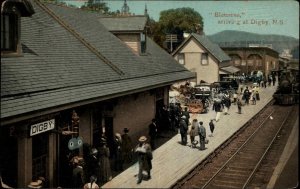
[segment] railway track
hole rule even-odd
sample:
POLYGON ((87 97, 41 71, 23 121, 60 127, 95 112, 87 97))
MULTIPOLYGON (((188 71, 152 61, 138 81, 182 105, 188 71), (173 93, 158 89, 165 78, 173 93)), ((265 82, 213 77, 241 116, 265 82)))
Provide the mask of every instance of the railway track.
POLYGON ((269 105, 250 121, 246 127, 241 129, 237 134, 230 139, 230 145, 228 144, 222 146, 215 152, 175 185, 171 188, 246 188, 250 182, 252 187, 254 186, 252 177, 255 176, 255 181, 260 180, 259 182, 266 182, 264 177, 272 172, 271 167, 277 162, 272 160, 273 164, 266 163, 265 157, 274 142, 276 142, 282 133, 280 132, 287 122, 291 121, 290 117, 290 112, 294 110, 292 106, 277 106, 269 105), (259 173, 256 172, 259 167, 259 173), (259 165, 263 162, 263 166, 259 165))

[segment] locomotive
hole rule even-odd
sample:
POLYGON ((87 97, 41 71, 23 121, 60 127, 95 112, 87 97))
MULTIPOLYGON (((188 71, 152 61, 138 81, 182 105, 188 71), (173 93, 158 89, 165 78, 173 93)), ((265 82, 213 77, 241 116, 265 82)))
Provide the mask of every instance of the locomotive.
POLYGON ((299 71, 294 71, 285 69, 278 72, 279 78, 278 82, 279 82, 278 88, 277 89, 273 96, 277 104, 286 105, 290 105, 294 104, 299 103, 299 71))

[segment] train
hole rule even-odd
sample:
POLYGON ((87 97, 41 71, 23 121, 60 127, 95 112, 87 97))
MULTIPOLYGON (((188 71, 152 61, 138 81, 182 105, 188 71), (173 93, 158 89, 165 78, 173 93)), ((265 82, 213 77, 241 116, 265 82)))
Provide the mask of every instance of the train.
POLYGON ((299 70, 289 69, 285 68, 285 69, 278 71, 278 87, 275 93, 273 95, 274 100, 275 98, 275 103, 281 105, 289 105, 298 104, 299 102, 299 70))

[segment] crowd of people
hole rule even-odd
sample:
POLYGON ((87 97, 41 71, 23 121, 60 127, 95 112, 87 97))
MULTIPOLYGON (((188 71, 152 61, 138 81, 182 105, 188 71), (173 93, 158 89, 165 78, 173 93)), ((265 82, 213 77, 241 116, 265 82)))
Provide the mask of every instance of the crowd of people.
MULTIPOLYGON (((243 114, 242 107, 246 107, 249 105, 256 105, 257 101, 261 101, 260 91, 269 86, 275 86, 276 82, 276 77, 269 75, 267 80, 265 80, 261 83, 241 83, 238 90, 231 91, 221 90, 216 90, 213 95, 213 102, 211 108, 215 112, 215 116, 208 124, 210 131, 209 137, 213 137, 213 133, 215 128, 215 123, 219 121, 222 115, 229 115, 229 111, 232 105, 237 107, 237 114, 243 114)), ((204 125, 203 121, 198 122, 198 119, 193 119, 191 123, 189 123, 189 118, 188 120, 186 114, 181 114, 181 119, 179 123, 179 130, 181 138, 181 145, 187 145, 187 137, 189 134, 190 138, 191 147, 195 148, 199 142, 199 149, 204 151, 205 147, 208 142, 206 138, 206 129, 202 126, 204 125), (196 140, 196 136, 199 136, 199 140, 196 140)))
MULTIPOLYGON (((143 179, 151 179, 152 159, 153 159, 152 150, 157 149, 157 137, 160 132, 171 131, 179 132, 181 137, 181 145, 187 145, 189 134, 191 147, 201 150, 206 150, 205 146, 208 142, 207 136, 207 132, 205 127, 205 123, 194 118, 190 121, 190 115, 188 107, 184 107, 183 110, 180 103, 170 104, 170 107, 164 106, 158 112, 156 116, 152 121, 148 128, 149 129, 148 136, 141 136, 138 141, 138 145, 134 148, 132 148, 133 143, 128 133, 129 129, 124 127, 123 134, 115 133, 114 146, 111 150, 107 147, 106 138, 102 137, 98 148, 85 147, 83 154, 83 160, 74 157, 72 162, 73 170, 73 187, 78 188, 97 188, 112 179, 112 171, 110 165, 110 157, 113 157, 113 164, 112 168, 116 171, 123 171, 123 164, 127 162, 132 162, 134 153, 136 155, 139 168, 137 175, 137 184, 141 183, 143 179), (147 172, 147 175, 143 175, 143 171, 147 172)), ((255 84, 249 85, 240 84, 240 90, 235 90, 233 94, 224 92, 218 91, 210 108, 216 112, 214 119, 213 117, 207 125, 210 131, 209 137, 214 137, 215 123, 219 121, 222 115, 229 115, 229 111, 232 105, 237 106, 237 114, 243 114, 242 107, 246 107, 251 104, 256 106, 256 101, 260 101, 260 96, 259 91, 268 85, 255 84)))
POLYGON ((151 161, 153 157, 152 154, 152 144, 154 146, 155 137, 157 134, 156 120, 154 118, 149 126, 149 133, 150 141, 151 145, 147 142, 148 140, 146 136, 141 136, 138 141, 137 147, 133 147, 133 142, 130 137, 128 128, 124 128, 123 134, 115 133, 113 147, 111 150, 107 145, 107 141, 104 135, 101 137, 97 148, 85 143, 83 147, 83 157, 76 156, 72 157, 70 162, 73 169, 72 176, 72 185, 69 187, 76 188, 82 188, 86 189, 91 188, 100 188, 100 186, 112 179, 112 171, 120 172, 123 171, 125 163, 129 164, 134 162, 133 158, 134 154, 136 156, 139 167, 139 171, 137 175, 138 179, 137 183, 139 184, 144 178, 151 179, 151 175, 150 172, 152 168, 152 164, 151 161), (146 177, 142 174, 144 170, 148 173, 146 177))
POLYGON ((132 147, 133 143, 128 133, 129 129, 124 127, 123 134, 115 133, 114 137, 113 146, 111 149, 107 146, 107 139, 103 134, 98 142, 97 147, 92 147, 86 143, 83 146, 83 157, 73 156, 70 161, 71 165, 73 169, 72 174, 72 188, 97 188, 112 179, 112 171, 116 171, 118 172, 123 171, 123 167, 124 163, 132 163, 134 150, 132 147), (113 163, 111 168, 111 159, 113 163))

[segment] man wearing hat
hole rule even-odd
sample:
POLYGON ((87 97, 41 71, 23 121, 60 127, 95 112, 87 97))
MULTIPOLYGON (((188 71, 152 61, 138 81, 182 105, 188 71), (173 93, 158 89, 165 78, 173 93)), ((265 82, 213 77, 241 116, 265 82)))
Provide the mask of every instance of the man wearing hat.
POLYGON ((124 128, 123 132, 125 133, 121 135, 122 142, 122 146, 121 146, 123 153, 123 158, 124 162, 129 163, 131 163, 132 159, 132 142, 131 138, 128 133, 129 133, 129 129, 128 128, 124 128))
POLYGON ((148 179, 151 179, 151 174, 150 172, 152 168, 152 164, 151 160, 153 159, 151 148, 151 146, 147 143, 146 142, 147 138, 145 136, 141 136, 139 139, 139 143, 135 149, 136 154, 137 152, 138 160, 139 169, 138 174, 138 179, 137 184, 140 184, 143 178, 143 171, 146 171, 148 175, 148 179))
POLYGON ((149 126, 149 130, 150 144, 152 149, 154 150, 156 146, 155 147, 155 143, 157 135, 158 129, 157 130, 156 120, 154 119, 152 119, 152 122, 149 126))
POLYGON ((180 128, 181 140, 182 145, 186 145, 187 143, 187 135, 188 127, 186 121, 186 116, 183 115, 181 118, 179 125, 180 128))
POLYGON ((199 123, 200 125, 198 130, 199 134, 200 148, 200 150, 205 150, 205 145, 206 131, 205 126, 204 128, 203 123, 201 120, 199 123))

